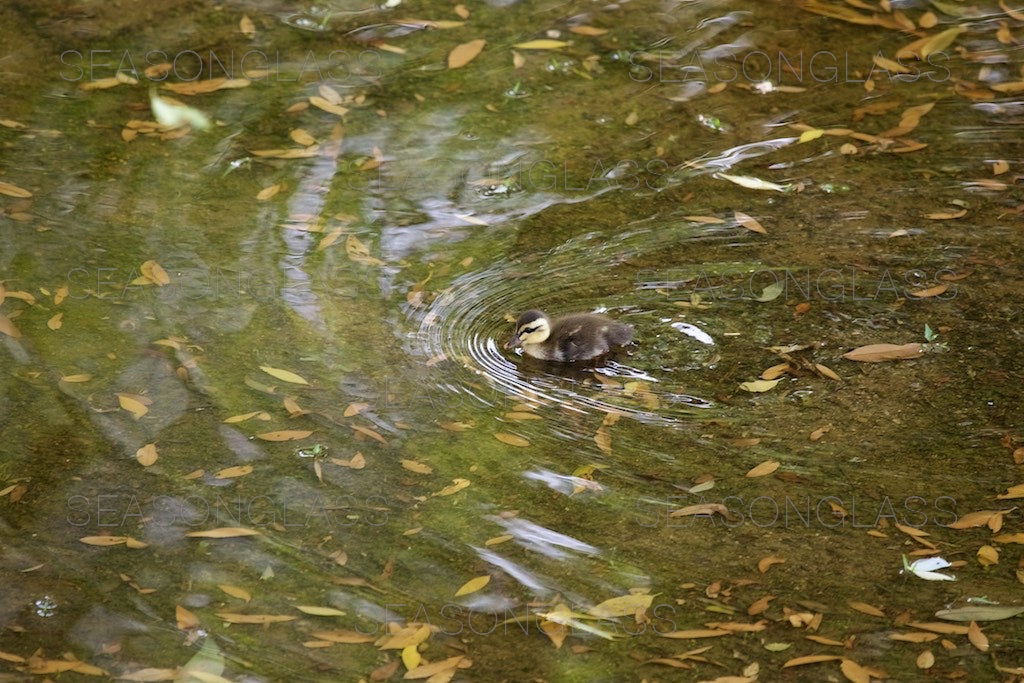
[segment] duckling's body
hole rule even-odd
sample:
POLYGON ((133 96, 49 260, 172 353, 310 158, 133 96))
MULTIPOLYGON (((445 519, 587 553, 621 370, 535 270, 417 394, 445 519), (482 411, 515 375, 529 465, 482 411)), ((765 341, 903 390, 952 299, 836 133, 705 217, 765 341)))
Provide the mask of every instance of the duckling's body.
POLYGON ((528 310, 518 317, 514 334, 504 346, 507 350, 521 345, 525 354, 538 360, 565 362, 589 360, 606 354, 615 347, 625 345, 631 341, 633 334, 632 326, 592 313, 571 314, 551 320, 540 310, 528 310))

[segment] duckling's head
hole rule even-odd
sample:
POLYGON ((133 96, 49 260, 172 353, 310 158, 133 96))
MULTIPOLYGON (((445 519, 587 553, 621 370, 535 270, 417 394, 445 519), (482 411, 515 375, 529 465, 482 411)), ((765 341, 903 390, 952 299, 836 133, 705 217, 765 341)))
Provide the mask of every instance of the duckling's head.
POLYGON ((514 334, 503 347, 509 349, 525 344, 538 344, 545 341, 550 336, 550 328, 547 316, 539 310, 530 310, 521 314, 517 320, 514 334))

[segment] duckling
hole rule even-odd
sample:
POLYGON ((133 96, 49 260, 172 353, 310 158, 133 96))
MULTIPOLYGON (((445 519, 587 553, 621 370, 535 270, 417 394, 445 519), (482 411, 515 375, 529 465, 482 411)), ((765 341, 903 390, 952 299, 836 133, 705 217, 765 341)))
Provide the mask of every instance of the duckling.
POLYGON ((539 360, 566 362, 588 360, 607 354, 613 347, 625 345, 631 341, 633 334, 632 326, 618 322, 604 316, 590 313, 571 314, 551 320, 540 310, 528 310, 520 315, 516 323, 515 332, 503 348, 510 349, 521 345, 525 354, 539 360))

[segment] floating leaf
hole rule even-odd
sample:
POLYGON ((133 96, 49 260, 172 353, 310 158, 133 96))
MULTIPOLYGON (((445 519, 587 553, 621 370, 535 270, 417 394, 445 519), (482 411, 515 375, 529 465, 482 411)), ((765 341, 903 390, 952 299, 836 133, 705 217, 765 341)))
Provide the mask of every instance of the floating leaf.
POLYGON ((350 417, 359 413, 370 407, 370 404, 366 403, 350 403, 346 408, 343 413, 343 417, 350 417))
POLYGON ((133 395, 122 393, 118 393, 119 404, 121 408, 131 413, 134 419, 139 419, 148 412, 148 407, 137 395, 133 395))
POLYGON ((639 611, 645 611, 650 607, 655 595, 638 593, 612 598, 604 601, 588 610, 588 614, 601 618, 609 618, 634 615, 639 611))
POLYGON ((290 159, 307 158, 317 156, 319 152, 319 145, 311 145, 313 146, 302 148, 278 149, 254 150, 250 150, 249 153, 256 157, 290 159))
POLYGON ((470 481, 462 478, 455 478, 452 484, 444 488, 440 491, 432 495, 435 496, 448 496, 458 492, 467 487, 472 483, 470 481))
POLYGON ((738 224, 739 224, 751 231, 761 234, 768 234, 767 230, 755 219, 744 212, 738 211, 734 211, 734 217, 738 224))
POLYGON ((770 460, 766 460, 748 471, 745 476, 750 478, 765 476, 774 472, 779 468, 780 464, 778 461, 770 460))
POLYGON ((773 380, 757 380, 745 382, 739 385, 739 389, 754 393, 760 393, 769 391, 782 381, 781 379, 775 379, 773 380))
POLYGON ((788 185, 784 186, 754 177, 746 176, 739 176, 721 173, 715 173, 715 177, 727 180, 741 186, 749 189, 762 190, 768 190, 782 192, 788 192, 792 186, 788 185))
POLYGON ((385 262, 370 256, 368 248, 354 235, 350 234, 346 240, 346 251, 350 259, 354 261, 365 265, 376 266, 385 265, 385 262))
POLYGON ((216 616, 226 622, 237 624, 266 624, 291 621, 298 618, 290 615, 248 614, 244 614, 221 612, 217 612, 216 616))
POLYGON ((242 588, 228 584, 218 584, 217 587, 225 593, 231 596, 247 602, 251 601, 251 596, 250 592, 242 588))
POLYGON ((410 471, 421 474, 431 474, 434 470, 428 465, 415 461, 406 459, 402 459, 400 463, 402 467, 410 471))
POLYGON ((312 635, 318 639, 334 643, 353 644, 371 643, 376 639, 375 636, 369 635, 355 631, 345 630, 337 630, 314 632, 312 635))
POLYGON ((251 85, 251 81, 246 78, 233 78, 219 77, 213 79, 175 83, 165 83, 161 87, 181 95, 189 96, 214 92, 219 90, 244 88, 251 85))
POLYGON ((31 192, 13 184, 4 181, 0 181, 0 194, 18 198, 29 198, 33 196, 31 192))
POLYGON ((487 43, 484 39, 476 39, 465 43, 461 44, 452 49, 448 56, 447 62, 449 69, 455 69, 463 67, 479 55, 487 43))
POLYGON ((560 49, 569 46, 571 43, 550 39, 538 39, 513 45, 514 48, 530 50, 547 50, 560 49))
POLYGON ((936 617, 951 621, 965 622, 974 621, 994 621, 1008 619, 1024 613, 1024 607, 1016 606, 979 605, 966 607, 942 610, 935 613, 936 617))
POLYGON ((213 474, 214 477, 223 479, 240 477, 252 473, 254 469, 252 465, 242 465, 225 468, 213 474))
POLYGON ((80 374, 68 375, 61 377, 61 381, 71 383, 78 383, 90 381, 92 379, 92 375, 87 373, 80 374))
POLYGON ((343 611, 332 607, 314 606, 307 606, 297 605, 295 608, 304 613, 315 616, 343 616, 347 613, 343 611))
POLYGON ((278 183, 266 187, 262 189, 257 193, 256 198, 259 201, 264 201, 269 199, 276 195, 282 189, 282 185, 278 183))
POLYGON ((151 443, 138 449, 135 455, 136 459, 142 466, 147 467, 155 463, 158 457, 157 450, 155 444, 151 443))
POLYGON ((239 22, 239 29, 242 34, 249 38, 255 37, 256 32, 256 28, 254 23, 247 15, 243 15, 239 22))
POLYGON ((503 432, 498 432, 493 434, 494 438, 508 445, 519 447, 527 447, 531 444, 528 440, 520 436, 503 432))
POLYGON ((62 312, 58 312, 47 321, 47 327, 51 330, 56 331, 62 327, 62 318, 63 314, 62 312))
POLYGON ((198 538, 230 538, 260 535, 259 531, 252 529, 237 527, 223 527, 214 529, 198 531, 188 532, 184 536, 198 538))
POLYGON ((484 588, 491 580, 491 575, 481 575, 483 576, 476 577, 468 581, 455 592, 454 597, 458 597, 476 592, 484 588))
POLYGON ((608 29, 599 28, 587 25, 578 25, 576 26, 571 26, 569 29, 570 32, 580 35, 593 36, 600 36, 608 33, 608 29))
POLYGON ((1 332, 13 338, 21 338, 21 332, 6 315, 0 314, 0 332, 1 332))
POLYGON ((308 385, 308 381, 295 373, 287 370, 266 366, 260 366, 260 369, 276 378, 286 382, 298 384, 308 385))
POLYGON ((312 430, 282 430, 257 434, 256 438, 268 441, 279 441, 300 440, 306 438, 312 434, 312 430))
POLYGON ((335 104, 320 96, 315 95, 310 97, 309 98, 309 102, 314 106, 326 112, 334 114, 340 117, 344 116, 348 113, 348 109, 338 104, 335 104))
POLYGON ((856 348, 844 354, 843 357, 849 360, 860 362, 880 362, 892 360, 911 359, 919 358, 924 353, 924 349, 920 343, 909 343, 904 345, 884 344, 872 344, 856 348))

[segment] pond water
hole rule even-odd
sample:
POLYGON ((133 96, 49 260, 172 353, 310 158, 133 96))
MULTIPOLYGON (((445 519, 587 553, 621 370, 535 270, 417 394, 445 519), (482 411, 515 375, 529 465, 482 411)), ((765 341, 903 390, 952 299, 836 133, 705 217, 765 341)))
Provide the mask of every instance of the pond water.
POLYGON ((1010 679, 1024 670, 1017 605, 1021 602, 1022 341, 1024 10, 1004 2, 611 2, 447 4, 333 2, 122 5, 9 2, 0 12, 5 48, 0 80, 0 431, 0 658, 7 673, 158 680, 713 680, 1010 679), (596 363, 553 366, 502 349, 518 313, 598 311, 634 326, 636 343, 596 363), (903 564, 938 554, 956 581, 920 579, 903 564), (903 358, 851 360, 843 354, 871 344, 899 345, 903 358), (193 121, 173 129, 152 120, 163 105, 193 121))

